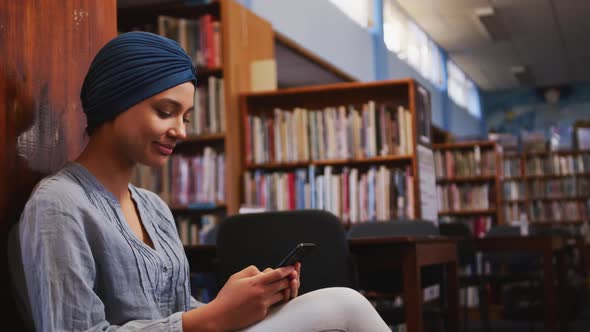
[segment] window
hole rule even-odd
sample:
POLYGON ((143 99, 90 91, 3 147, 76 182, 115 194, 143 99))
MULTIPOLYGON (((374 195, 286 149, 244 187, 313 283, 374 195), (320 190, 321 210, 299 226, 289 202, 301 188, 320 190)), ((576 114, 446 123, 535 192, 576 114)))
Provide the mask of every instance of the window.
POLYGON ((458 105, 466 109, 471 114, 478 118, 481 118, 481 109, 478 90, 476 86, 463 72, 457 65, 450 60, 447 61, 448 81, 448 93, 450 98, 458 105))
POLYGON ((371 18, 373 5, 373 0, 329 0, 334 4, 342 11, 360 25, 364 28, 370 27, 372 22, 371 18))
POLYGON ((383 24, 384 42, 389 50, 396 53, 398 57, 410 65, 424 77, 441 88, 443 87, 443 64, 441 52, 439 48, 418 25, 408 18, 394 0, 383 0, 383 24))

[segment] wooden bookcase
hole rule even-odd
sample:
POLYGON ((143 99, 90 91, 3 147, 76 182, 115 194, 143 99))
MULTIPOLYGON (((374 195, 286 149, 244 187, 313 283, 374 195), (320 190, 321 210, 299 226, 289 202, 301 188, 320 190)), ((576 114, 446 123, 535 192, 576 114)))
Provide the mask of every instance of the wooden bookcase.
POLYGON ((453 140, 453 135, 449 132, 435 125, 432 125, 432 143, 435 144, 442 144, 451 143, 453 140))
POLYGON ((439 200, 439 217, 453 221, 456 219, 467 220, 477 223, 485 218, 489 218, 485 225, 472 225, 479 235, 492 225, 502 224, 502 218, 500 213, 501 197, 500 177, 501 173, 501 147, 493 141, 469 141, 433 145, 437 175, 436 183, 439 200))
MULTIPOLYGON (((363 83, 344 83, 287 89, 270 92, 246 93, 240 97, 241 118, 245 129, 243 138, 244 158, 242 163, 244 172, 242 198, 244 204, 271 209, 324 208, 340 216, 344 223, 394 219, 405 217, 425 219, 421 198, 422 187, 419 171, 419 151, 430 151, 431 130, 430 123, 430 93, 412 79, 363 83), (352 186, 366 172, 377 169, 383 165, 392 173, 383 170, 381 179, 391 179, 395 169, 404 170, 410 177, 405 188, 411 188, 404 195, 403 204, 396 206, 398 192, 392 193, 394 184, 388 183, 389 188, 376 193, 382 193, 387 198, 379 203, 374 202, 364 206, 358 204, 354 210, 352 203, 361 193, 364 183, 352 186), (371 123, 370 101, 374 102, 375 116, 374 128, 381 128, 375 134, 375 143, 371 143, 372 131, 364 128, 365 142, 359 146, 357 136, 358 122, 354 122, 355 116, 366 111, 367 123, 371 123), (322 193, 316 175, 325 175, 328 168, 335 178, 325 177, 328 188, 332 188, 331 193, 322 193), (369 208, 372 203, 381 213, 366 213, 370 217, 363 220, 359 209, 369 208), (400 143, 402 129, 394 124, 402 118, 406 119, 404 145, 395 145, 400 143), (257 176, 261 180, 265 175, 277 180, 272 186, 267 182, 254 182, 257 176), (326 204, 309 202, 315 197, 319 200, 321 195, 330 195, 326 204), (288 177, 302 175, 299 182, 293 184, 288 177), (347 177, 355 168, 358 172, 359 177, 347 177), (331 146, 338 146, 340 151, 329 153, 331 146), (288 132, 290 124, 298 129, 288 132), (335 133, 328 133, 333 124, 335 133), (338 140, 330 140, 330 135, 334 135, 338 140), (257 199, 266 195, 267 199, 257 199), (320 147, 324 141, 325 147, 320 147)), ((435 186, 433 175, 430 190, 435 186)))
POLYGON ((208 213, 234 214, 238 212, 240 205, 240 184, 242 152, 242 139, 240 118, 238 108, 238 94, 252 90, 252 81, 251 63, 258 61, 274 60, 274 33, 271 25, 245 8, 234 0, 217 0, 209 3, 192 5, 183 2, 138 6, 118 9, 118 30, 122 32, 134 30, 144 30, 158 32, 158 17, 165 16, 193 20, 209 15, 220 24, 221 66, 205 67, 197 66, 197 87, 203 84, 212 76, 223 79, 223 97, 225 116, 223 132, 214 132, 190 136, 178 146, 174 153, 190 156, 202 153, 205 147, 211 147, 217 152, 223 152, 225 157, 224 190, 225 201, 213 201, 208 205, 199 204, 179 205, 171 205, 172 212, 177 215, 196 215, 208 213))
MULTIPOLYGON (((503 155, 503 169, 512 171, 502 178, 503 186, 506 186, 504 205, 517 205, 522 212, 520 220, 526 218, 530 226, 557 225, 580 225, 589 220, 590 214, 590 150, 562 150, 564 151, 531 152, 503 155), (517 183, 520 188, 512 190, 519 195, 510 195, 509 190, 513 183, 517 183)), ((514 220, 514 216, 506 216, 508 222, 514 220)))

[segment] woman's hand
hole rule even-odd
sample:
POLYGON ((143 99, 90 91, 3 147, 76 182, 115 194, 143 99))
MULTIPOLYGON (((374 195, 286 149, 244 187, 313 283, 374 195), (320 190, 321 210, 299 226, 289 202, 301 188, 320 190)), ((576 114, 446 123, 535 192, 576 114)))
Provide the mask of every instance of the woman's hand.
POLYGON ((295 267, 295 271, 293 271, 289 277, 290 279, 290 297, 286 297, 289 299, 292 299, 298 296, 299 289, 300 285, 300 279, 301 263, 297 262, 294 267, 295 267))
MULTIPOLYGON (((298 293, 300 285, 300 279, 301 263, 297 262, 294 266, 294 271, 287 277, 289 280, 289 288, 284 290, 284 302, 288 302, 289 300, 293 299, 298 296, 298 293)), ((263 273, 270 272, 275 270, 268 268, 263 271, 263 273)))
MULTIPOLYGON (((285 296, 285 291, 292 293, 293 286, 295 281, 298 289, 298 275, 296 267, 284 267, 276 269, 265 270, 265 273, 260 272, 255 266, 251 266, 233 275, 232 275, 213 301, 207 305, 213 307, 219 313, 218 318, 224 331, 242 329, 265 318, 270 307, 280 302, 291 299, 285 296), (292 279, 293 275, 297 279, 292 279)), ((295 289, 295 296, 297 289, 295 289)))

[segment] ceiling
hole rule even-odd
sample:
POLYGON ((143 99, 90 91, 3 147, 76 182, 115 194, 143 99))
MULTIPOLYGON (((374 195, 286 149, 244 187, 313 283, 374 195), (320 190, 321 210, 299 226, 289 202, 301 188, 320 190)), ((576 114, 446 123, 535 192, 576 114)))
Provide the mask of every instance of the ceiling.
POLYGON ((531 71, 535 86, 549 86, 590 81, 590 1, 586 0, 397 0, 399 4, 448 54, 451 59, 483 90, 497 90, 519 87, 519 83, 511 71, 512 66, 527 66, 531 71), (475 12, 477 8, 492 6, 500 22, 509 35, 509 41, 493 42, 477 19, 475 12))

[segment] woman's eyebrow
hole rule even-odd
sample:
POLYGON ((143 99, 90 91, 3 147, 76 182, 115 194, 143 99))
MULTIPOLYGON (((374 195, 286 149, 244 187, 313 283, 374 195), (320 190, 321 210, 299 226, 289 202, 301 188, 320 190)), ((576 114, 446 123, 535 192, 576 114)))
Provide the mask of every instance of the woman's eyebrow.
POLYGON ((162 106, 172 105, 174 108, 179 109, 182 107, 181 103, 178 102, 178 101, 168 98, 163 98, 156 101, 156 104, 158 104, 162 106))

